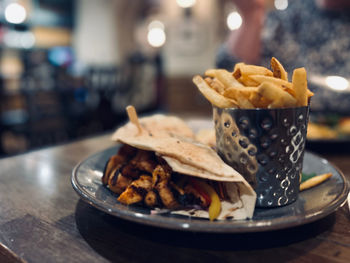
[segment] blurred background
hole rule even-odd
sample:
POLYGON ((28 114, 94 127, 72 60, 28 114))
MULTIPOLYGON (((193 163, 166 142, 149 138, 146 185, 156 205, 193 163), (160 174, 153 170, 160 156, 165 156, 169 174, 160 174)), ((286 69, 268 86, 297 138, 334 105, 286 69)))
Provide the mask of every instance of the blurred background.
MULTIPOLYGON (((226 0, 28 0, 1 0, 0 8, 0 157, 16 154, 42 147, 59 144, 113 130, 126 119, 125 107, 132 103, 140 114, 159 112, 167 112, 184 116, 211 116, 211 105, 202 97, 192 83, 192 75, 201 74, 207 69, 215 67, 217 50, 224 41, 230 31, 239 29, 242 24, 242 19, 234 3, 226 0)), ((288 8, 288 0, 266 0, 266 9, 283 10, 288 8)))

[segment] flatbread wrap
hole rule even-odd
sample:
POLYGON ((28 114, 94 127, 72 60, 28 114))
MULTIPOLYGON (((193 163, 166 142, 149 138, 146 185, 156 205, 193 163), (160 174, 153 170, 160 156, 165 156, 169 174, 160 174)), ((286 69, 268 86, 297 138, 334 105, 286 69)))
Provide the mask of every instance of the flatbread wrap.
POLYGON ((238 172, 223 162, 214 150, 208 146, 196 141, 193 133, 186 123, 177 117, 161 115, 139 118, 140 127, 130 122, 118 129, 112 136, 112 140, 123 145, 117 154, 111 157, 107 163, 102 180, 103 184, 107 186, 114 192, 119 193, 118 202, 128 205, 139 203, 153 208, 164 208, 169 209, 171 213, 199 217, 222 220, 227 219, 232 219, 236 220, 252 218, 256 199, 256 194, 252 188, 238 172))

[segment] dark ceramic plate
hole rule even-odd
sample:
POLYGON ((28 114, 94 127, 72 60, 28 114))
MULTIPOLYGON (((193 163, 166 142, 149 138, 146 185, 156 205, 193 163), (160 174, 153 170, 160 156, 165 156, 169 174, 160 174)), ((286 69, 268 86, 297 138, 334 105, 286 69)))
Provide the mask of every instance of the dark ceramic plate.
POLYGON ((329 180, 314 188, 302 192, 296 202, 286 206, 278 208, 271 208, 265 209, 257 208, 254 213, 253 219, 249 220, 229 221, 217 221, 211 222, 208 220, 176 215, 164 214, 150 214, 150 209, 134 205, 130 206, 121 205, 116 199, 118 197, 101 184, 101 178, 104 166, 106 162, 111 155, 116 153, 118 147, 113 147, 93 155, 80 163, 74 168, 71 180, 73 187, 83 200, 95 207, 109 214, 128 220, 142 224, 171 229, 190 231, 224 233, 255 232, 273 230, 287 228, 308 223, 324 217, 333 212, 339 207, 346 202, 346 200, 349 188, 343 174, 326 160, 308 152, 305 153, 303 171, 307 173, 315 172, 320 173, 332 172, 333 176, 329 180))

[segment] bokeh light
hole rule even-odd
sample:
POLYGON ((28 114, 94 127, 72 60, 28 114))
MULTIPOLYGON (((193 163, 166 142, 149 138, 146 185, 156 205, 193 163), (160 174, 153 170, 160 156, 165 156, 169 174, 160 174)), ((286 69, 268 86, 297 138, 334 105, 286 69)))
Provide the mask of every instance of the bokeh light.
POLYGON ((177 3, 180 7, 185 8, 189 8, 195 5, 196 1, 197 0, 176 0, 177 3))
POLYGON ((8 5, 7 5, 5 9, 5 18, 9 23, 18 24, 19 24, 25 21, 27 15, 26 12, 25 8, 21 5, 17 3, 12 3, 8 5))
POLYGON ((148 31, 147 39, 149 44, 153 47, 159 47, 163 46, 166 40, 166 36, 164 30, 160 28, 153 28, 148 31))
POLYGON ((349 81, 346 79, 342 77, 338 76, 330 76, 326 77, 326 80, 325 80, 328 87, 334 90, 342 91, 348 89, 349 87, 349 81))
POLYGON ((283 10, 287 9, 288 5, 288 0, 275 0, 274 3, 275 8, 279 10, 283 10))
POLYGON ((3 40, 5 45, 9 47, 16 48, 22 48, 29 49, 33 47, 35 43, 35 37, 33 33, 29 31, 25 31, 25 32, 10 30, 12 31, 5 32, 3 40))
POLYGON ((227 25, 230 30, 236 30, 240 28, 242 24, 242 18, 240 14, 238 12, 234 11, 235 12, 231 12, 227 17, 227 25))
POLYGON ((22 34, 20 38, 20 43, 21 47, 26 48, 24 49, 29 49, 33 47, 35 43, 35 37, 33 33, 29 31, 22 33, 22 34))

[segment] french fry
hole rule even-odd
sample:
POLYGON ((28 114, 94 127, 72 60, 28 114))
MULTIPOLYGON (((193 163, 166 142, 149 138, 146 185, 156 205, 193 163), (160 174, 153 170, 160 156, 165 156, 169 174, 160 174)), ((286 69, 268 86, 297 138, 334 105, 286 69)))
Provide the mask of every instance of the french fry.
POLYGON ((249 101, 256 107, 254 108, 267 108, 271 101, 270 101, 263 97, 257 92, 252 92, 249 97, 249 101))
POLYGON ((292 83, 289 82, 281 79, 269 76, 257 75, 251 75, 250 78, 258 83, 258 85, 264 82, 270 83, 279 86, 284 86, 288 88, 292 89, 292 83))
POLYGON ((295 69, 293 72, 292 81, 288 82, 288 74, 281 63, 273 56, 270 62, 271 70, 261 66, 249 65, 242 62, 235 65, 232 72, 222 69, 208 69, 205 73, 206 77, 204 81, 200 76, 195 76, 193 80, 197 87, 211 103, 219 107, 236 107, 249 109, 252 108, 279 108, 307 106, 314 93, 307 88, 307 83, 306 72, 304 68, 295 69))
POLYGON ((223 95, 223 92, 224 94, 226 88, 224 84, 223 86, 223 82, 222 84, 217 78, 214 78, 212 82, 211 87, 212 87, 216 90, 222 95, 223 95))
POLYGON ((226 70, 222 69, 210 69, 205 72, 205 75, 210 77, 215 78, 221 82, 225 87, 243 87, 243 85, 236 80, 232 75, 231 73, 226 70))
POLYGON ((318 175, 311 178, 300 184, 300 191, 302 191, 308 189, 317 185, 325 181, 331 177, 332 177, 332 173, 327 173, 319 175, 318 175))
POLYGON ((208 85, 208 84, 201 76, 197 75, 193 77, 193 81, 199 90, 203 95, 206 98, 214 105, 220 108, 229 108, 234 107, 232 108, 237 108, 238 106, 237 102, 231 99, 229 99, 223 96, 216 91, 208 85))
POLYGON ((305 68, 298 68, 293 71, 292 82, 293 88, 295 92, 295 97, 297 100, 297 106, 307 106, 308 104, 307 79, 306 72, 305 68))
POLYGON ((241 93, 238 93, 237 97, 237 101, 239 108, 246 109, 253 109, 255 108, 253 104, 241 93))
POLYGON ((235 69, 232 74, 235 79, 238 80, 242 77, 242 75, 241 71, 239 67, 235 67, 235 69))
POLYGON ((207 77, 203 79, 207 82, 207 83, 210 87, 211 86, 213 82, 213 79, 209 77, 207 77))
POLYGON ((241 76, 252 75, 258 75, 273 76, 273 72, 268 69, 264 67, 260 66, 251 65, 247 65, 242 63, 238 63, 238 64, 235 68, 233 73, 232 74, 236 77, 234 78, 239 79, 235 76, 239 76, 239 73, 241 76), (237 72, 240 71, 240 73, 237 72))
POLYGON ((294 91, 293 87, 287 87, 283 85, 282 84, 282 89, 290 94, 294 97, 295 97, 295 89, 294 91))
POLYGON ((261 84, 256 81, 250 78, 250 75, 241 75, 241 77, 237 80, 245 86, 251 86, 256 87, 260 85, 258 84, 261 84))
POLYGON ((237 96, 240 94, 241 94, 247 98, 249 98, 250 94, 255 93, 257 93, 258 89, 257 87, 241 87, 243 88, 237 87, 228 87, 224 92, 222 95, 223 95, 226 97, 231 98, 237 100, 237 96))
POLYGON ((224 89, 225 91, 225 86, 220 82, 216 79, 213 79, 209 77, 207 77, 204 79, 208 85, 222 95, 223 95, 224 89))
POLYGON ((274 57, 272 57, 270 63, 273 74, 274 77, 277 78, 287 81, 288 81, 288 74, 285 70, 281 63, 274 57))
POLYGON ((296 106, 297 102, 297 100, 291 95, 287 92, 283 90, 278 86, 271 83, 264 82, 259 86, 258 91, 259 93, 268 100, 272 101, 271 102, 268 106, 268 108, 275 108, 292 107, 296 106))
POLYGON ((245 63, 241 62, 240 63, 236 63, 234 67, 233 72, 234 72, 240 67, 243 65, 245 65, 245 63))

